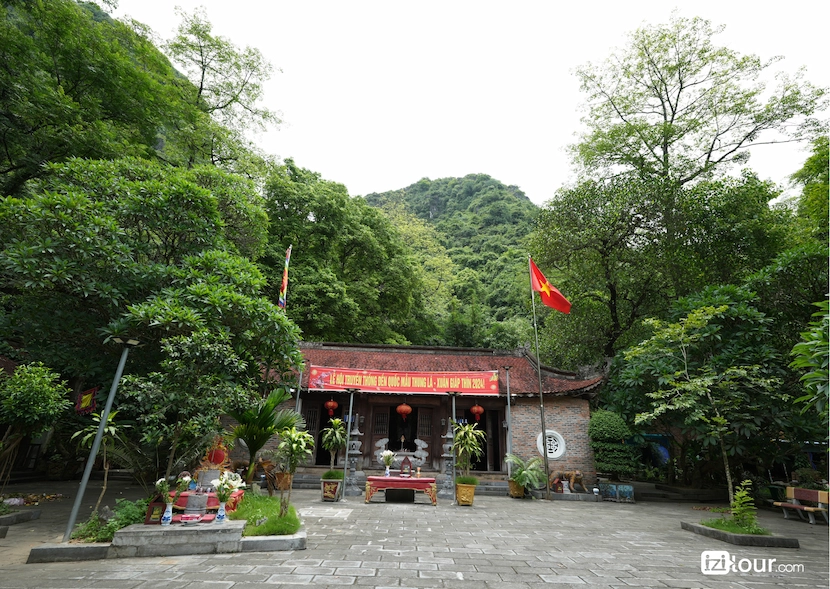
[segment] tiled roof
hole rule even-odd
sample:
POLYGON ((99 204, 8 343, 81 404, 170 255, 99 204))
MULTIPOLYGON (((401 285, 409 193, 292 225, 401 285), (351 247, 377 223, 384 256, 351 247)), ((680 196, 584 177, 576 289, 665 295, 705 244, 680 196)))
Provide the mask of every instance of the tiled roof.
MULTIPOLYGON (((538 395, 539 385, 535 359, 524 350, 508 351, 492 349, 356 344, 304 342, 300 346, 307 365, 360 369, 399 371, 480 371, 499 370, 500 395, 506 395, 507 388, 506 367, 510 368, 510 390, 512 395, 538 395)), ((545 395, 594 396, 603 380, 602 376, 586 379, 578 378, 575 373, 556 370, 542 365, 542 382, 545 395)), ((308 386, 308 375, 306 370, 303 376, 303 388, 308 386)))

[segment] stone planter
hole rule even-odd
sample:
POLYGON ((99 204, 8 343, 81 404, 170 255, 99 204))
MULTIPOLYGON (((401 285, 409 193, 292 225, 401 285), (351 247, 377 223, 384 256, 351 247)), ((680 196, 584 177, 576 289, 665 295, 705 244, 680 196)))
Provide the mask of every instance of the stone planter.
POLYGON ((334 479, 330 480, 321 480, 321 486, 322 500, 331 502, 338 501, 342 495, 342 487, 343 481, 338 479, 334 479))
POLYGON ((509 479, 508 483, 509 491, 509 495, 514 498, 523 498, 525 494, 525 488, 514 481, 509 479))
POLYGON ((476 487, 476 485, 462 484, 456 483, 456 503, 459 505, 468 506, 472 506, 476 487))

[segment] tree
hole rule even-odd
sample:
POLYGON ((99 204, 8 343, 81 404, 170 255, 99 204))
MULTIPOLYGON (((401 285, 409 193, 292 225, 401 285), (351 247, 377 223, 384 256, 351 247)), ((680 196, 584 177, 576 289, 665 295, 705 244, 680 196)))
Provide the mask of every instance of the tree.
POLYGON ((314 437, 309 433, 293 427, 279 432, 280 442, 277 451, 277 458, 286 468, 286 472, 290 474, 287 497, 282 486, 280 486, 280 517, 284 517, 288 511, 293 483, 293 475, 298 467, 312 454, 314 445, 314 437))
POLYGON ((290 159, 268 178, 265 191, 270 224, 270 249, 263 263, 267 267, 272 287, 269 297, 276 302, 287 247, 292 244, 291 275, 286 312, 299 326, 308 340, 384 343, 406 343, 402 331, 410 313, 416 281, 408 251, 395 228, 379 210, 369 206, 360 198, 350 198, 344 186, 320 179, 319 174, 299 168, 290 159))
POLYGON ((761 75, 780 58, 763 61, 755 55, 742 55, 735 51, 715 44, 714 37, 723 29, 702 18, 684 18, 674 15, 668 24, 640 28, 630 35, 629 45, 599 66, 587 64, 575 72, 588 99, 584 121, 588 129, 574 149, 575 158, 587 167, 611 171, 635 171, 641 178, 658 180, 673 188, 710 176, 719 168, 746 162, 749 146, 778 141, 795 125, 805 126, 815 122, 809 117, 826 106, 822 99, 826 92, 802 80, 803 71, 792 78, 779 74, 779 86, 768 95, 761 75))
POLYGON ((562 190, 541 210, 537 227, 530 240, 531 251, 540 266, 554 270, 550 277, 573 303, 571 314, 564 319, 557 313, 545 314, 546 354, 559 366, 575 367, 581 364, 601 364, 604 358, 611 358, 621 349, 636 342, 638 336, 645 334, 639 325, 645 317, 661 313, 669 304, 671 290, 660 264, 661 259, 659 222, 653 210, 653 188, 645 182, 624 178, 607 181, 585 181, 573 188, 562 190))
MULTIPOLYGON (((25 198, 0 198, 0 274, 3 280, 0 337, 23 359, 43 360, 68 377, 78 391, 84 380, 100 382, 110 377, 117 360, 111 347, 102 345, 101 330, 124 314, 130 305, 143 304, 174 283, 186 281, 189 273, 201 280, 204 289, 212 282, 211 273, 221 268, 240 272, 239 278, 227 274, 221 279, 227 291, 251 277, 247 267, 232 267, 231 257, 221 259, 215 253, 184 269, 185 259, 205 251, 227 251, 255 257, 264 249, 267 216, 251 183, 213 168, 175 169, 147 161, 128 158, 114 161, 73 160, 47 167, 48 175, 32 184, 25 198)), ((155 369, 159 360, 158 335, 144 341, 153 343, 132 356, 132 365, 144 371, 155 369)), ((250 293, 265 287, 261 274, 245 290, 250 293)))
POLYGON ((477 428, 477 423, 469 423, 461 424, 453 421, 453 449, 457 459, 457 463, 462 472, 462 476, 470 478, 470 470, 474 467, 475 462, 479 460, 483 454, 484 445, 486 437, 486 432, 477 428))
POLYGON ((330 469, 334 470, 336 456, 338 452, 346 446, 347 440, 347 431, 345 422, 338 418, 330 418, 328 427, 323 430, 321 444, 323 448, 330 452, 331 457, 330 462, 330 469))
POLYGON ((805 404, 802 413, 813 406, 822 419, 827 424, 830 401, 830 388, 828 384, 828 366, 830 362, 830 320, 830 305, 826 300, 816 304, 821 310, 813 315, 818 318, 810 324, 810 329, 801 334, 802 340, 794 346, 791 355, 795 357, 790 366, 796 369, 807 371, 800 378, 806 393, 794 401, 805 404))
POLYGON ((27 2, 12 0, 0 5, 0 186, 0 196, 19 195, 28 180, 43 175, 45 163, 64 161, 70 157, 109 158, 129 156, 155 157, 159 134, 175 120, 187 117, 190 106, 169 93, 176 72, 158 50, 132 26, 111 19, 92 3, 69 0, 51 0, 47 2, 27 2))
POLYGON ((11 471, 21 442, 29 436, 38 434, 47 429, 70 404, 67 398, 69 389, 56 373, 40 363, 18 366, 11 376, 0 376, 0 423, 7 425, 0 443, 0 480, 4 486, 11 471))
POLYGON ((733 496, 730 454, 747 456, 754 438, 763 432, 787 430, 780 422, 790 397, 780 390, 775 350, 765 341, 769 320, 751 306, 752 296, 735 288, 710 289, 700 297, 681 300, 676 310, 681 314, 675 322, 648 321, 654 330, 652 337, 626 351, 619 383, 632 390, 633 396, 642 395, 635 424, 659 423, 664 428, 678 427, 687 436, 699 438, 703 445, 719 447, 730 500, 733 496))
MULTIPOLYGON (((122 429, 131 427, 127 424, 117 424, 115 420, 118 410, 109 413, 105 422, 100 443, 104 473, 102 489, 92 512, 96 514, 106 492, 110 465, 108 456, 108 452, 117 444, 126 444, 121 434, 122 429)), ((92 422, 82 429, 77 431, 72 435, 71 439, 79 438, 78 443, 79 447, 91 449, 101 424, 101 413, 92 413, 92 422)))
POLYGON ((803 188, 797 204, 798 215, 807 223, 810 233, 819 241, 824 244, 828 243, 828 232, 830 225, 830 214, 828 210, 828 192, 830 192, 830 153, 828 135, 823 135, 812 142, 812 153, 805 162, 802 168, 791 176, 791 180, 803 188))
POLYGON ((260 105, 263 94, 263 85, 271 76, 272 66, 257 49, 247 47, 240 49, 227 39, 212 33, 212 26, 202 8, 190 14, 177 10, 182 21, 174 38, 165 44, 165 49, 184 74, 188 81, 180 85, 182 100, 194 107, 199 113, 181 121, 172 138, 178 145, 184 165, 189 167, 199 163, 210 163, 231 169, 251 152, 244 135, 247 130, 264 130, 268 125, 280 122, 275 113, 260 105))

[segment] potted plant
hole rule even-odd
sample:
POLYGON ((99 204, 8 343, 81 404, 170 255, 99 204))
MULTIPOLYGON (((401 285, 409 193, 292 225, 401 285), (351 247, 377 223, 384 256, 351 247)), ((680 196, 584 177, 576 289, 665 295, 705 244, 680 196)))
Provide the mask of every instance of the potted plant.
POLYGON ((509 493, 511 497, 517 498, 521 498, 525 496, 526 492, 543 485, 545 481, 545 473, 542 466, 543 462, 541 456, 536 456, 526 461, 517 455, 508 453, 505 460, 512 466, 510 477, 508 481, 509 485, 509 493))
POLYGON ((328 427, 322 430, 322 436, 321 443, 322 447, 330 452, 330 469, 321 476, 321 491, 323 501, 338 501, 342 494, 342 489, 344 477, 344 472, 341 470, 334 470, 337 452, 346 447, 347 441, 347 435, 346 424, 342 419, 336 418, 330 418, 328 427))
POLYGON ((476 486, 478 485, 478 478, 469 474, 474 464, 483 454, 483 446, 486 436, 485 431, 477 429, 477 423, 460 424, 453 421, 454 428, 453 447, 456 457, 457 466, 461 469, 462 474, 456 477, 455 483, 456 495, 456 501, 458 505, 472 505, 476 486))

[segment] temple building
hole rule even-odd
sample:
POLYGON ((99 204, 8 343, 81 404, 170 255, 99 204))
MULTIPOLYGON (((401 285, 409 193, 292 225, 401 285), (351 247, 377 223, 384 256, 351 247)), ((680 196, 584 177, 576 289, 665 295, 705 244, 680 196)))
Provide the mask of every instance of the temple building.
MULTIPOLYGON (((386 448, 411 459, 413 467, 432 473, 445 472, 450 445, 450 421, 475 422, 487 433, 484 454, 474 467, 478 474, 508 473, 505 456, 508 451, 527 459, 547 451, 551 472, 581 470, 589 482, 597 479, 588 437, 589 401, 597 393, 603 377, 584 379, 572 373, 541 366, 541 400, 540 379, 535 358, 523 349, 513 351, 467 348, 329 343, 301 343, 304 358, 297 407, 315 441, 314 465, 329 465, 330 454, 320 447, 321 432, 333 416, 349 421, 350 441, 347 458, 357 471, 383 469, 379 454, 386 448)), ((343 466, 341 453, 337 463, 343 466)))

